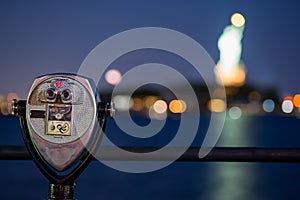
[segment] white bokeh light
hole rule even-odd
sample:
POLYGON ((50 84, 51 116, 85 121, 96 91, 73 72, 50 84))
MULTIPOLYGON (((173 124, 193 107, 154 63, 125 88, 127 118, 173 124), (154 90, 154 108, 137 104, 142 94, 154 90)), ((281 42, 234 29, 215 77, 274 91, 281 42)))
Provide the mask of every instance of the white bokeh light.
POLYGON ((235 119, 235 120, 240 118, 242 115, 242 111, 239 107, 235 106, 233 108, 232 106, 229 110, 229 114, 230 118, 235 119))
POLYGON ((282 110, 284 113, 288 113, 287 114, 292 112, 294 108, 293 102, 290 100, 284 100, 282 104, 282 110))
POLYGON ((122 76, 122 75, 120 71, 116 69, 111 69, 107 71, 105 75, 105 79, 108 83, 112 85, 116 85, 119 84, 120 80, 121 82, 122 76))
POLYGON ((115 104, 115 109, 119 111, 126 111, 130 109, 133 105, 133 102, 130 96, 126 95, 115 95, 117 96, 113 97, 113 101, 115 104))
POLYGON ((168 107, 166 102, 162 100, 157 100, 153 105, 153 109, 156 113, 160 114, 165 113, 168 107))

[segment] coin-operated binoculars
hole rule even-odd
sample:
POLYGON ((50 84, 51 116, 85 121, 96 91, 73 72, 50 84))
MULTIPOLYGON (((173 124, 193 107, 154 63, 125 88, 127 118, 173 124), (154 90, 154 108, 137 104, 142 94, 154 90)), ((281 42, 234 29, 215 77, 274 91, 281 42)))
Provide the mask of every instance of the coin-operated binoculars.
POLYGON ((112 104, 101 102, 96 86, 92 81, 82 76, 67 74, 51 74, 36 78, 30 90, 27 100, 13 100, 12 105, 12 115, 19 116, 24 142, 34 161, 42 173, 46 176, 49 181, 49 189, 48 200, 61 199, 74 199, 74 182, 84 169, 88 165, 92 158, 91 154, 99 146, 104 129, 107 116, 113 116, 114 110, 112 104))

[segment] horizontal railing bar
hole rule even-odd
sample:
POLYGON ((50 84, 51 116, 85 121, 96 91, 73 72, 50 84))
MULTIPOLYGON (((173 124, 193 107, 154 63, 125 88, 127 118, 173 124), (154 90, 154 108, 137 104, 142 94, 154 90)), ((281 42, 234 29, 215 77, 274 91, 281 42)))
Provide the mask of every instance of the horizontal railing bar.
MULTIPOLYGON (((200 147, 190 147, 175 161, 198 162, 202 161, 207 162, 280 162, 284 163, 286 162, 295 163, 300 162, 300 148, 269 148, 247 147, 216 147, 211 150, 207 156, 203 158, 199 158, 198 154, 199 154, 200 147)), ((158 147, 120 147, 127 151, 139 153, 137 154, 123 154, 114 150, 110 147, 101 147, 101 153, 100 160, 123 161, 167 161, 172 160, 177 153, 183 150, 181 147, 168 147, 161 152, 148 155, 147 152, 152 152, 158 149, 158 147)), ((30 160, 32 159, 30 155, 25 146, 0 146, 0 160, 30 160)))

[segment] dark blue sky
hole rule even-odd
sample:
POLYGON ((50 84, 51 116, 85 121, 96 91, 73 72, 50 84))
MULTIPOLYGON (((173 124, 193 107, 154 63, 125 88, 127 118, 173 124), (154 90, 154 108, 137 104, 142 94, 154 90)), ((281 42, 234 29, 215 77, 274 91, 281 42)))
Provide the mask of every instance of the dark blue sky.
POLYGON ((273 1, 247 0, 167 1, 126 1, 55 1, 0 1, 0 61, 1 71, 0 78, 1 82, 0 93, 5 94, 11 91, 17 92, 24 99, 34 78, 39 75, 56 72, 67 72, 76 73, 82 61, 95 46, 110 36, 129 29, 148 26, 163 27, 173 29, 186 34, 200 43, 208 52, 217 63, 218 55, 217 41, 225 26, 230 24, 230 16, 235 12, 241 12, 246 17, 246 26, 243 41, 243 51, 242 58, 248 70, 247 81, 260 87, 274 86, 280 90, 281 94, 293 94, 300 92, 299 69, 300 45, 300 3, 296 1, 273 1))

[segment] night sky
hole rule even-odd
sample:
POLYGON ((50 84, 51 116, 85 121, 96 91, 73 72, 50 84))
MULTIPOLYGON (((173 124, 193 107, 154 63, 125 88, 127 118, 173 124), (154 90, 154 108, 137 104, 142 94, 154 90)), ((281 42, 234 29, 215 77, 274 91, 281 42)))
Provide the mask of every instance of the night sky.
POLYGON ((268 87, 276 87, 281 95, 293 95, 300 92, 299 67, 300 47, 300 1, 223 0, 191 1, 125 1, 87 1, 55 1, 0 1, 0 61, 1 71, 0 78, 1 82, 0 93, 4 95, 12 91, 18 93, 21 98, 25 98, 33 80, 37 76, 49 73, 62 72, 76 73, 83 60, 94 47, 107 38, 125 30, 141 27, 163 27, 179 31, 191 37, 201 44, 211 56, 216 63, 219 57, 217 45, 217 41, 226 26, 230 24, 230 16, 236 12, 242 13, 246 19, 246 24, 244 34, 242 59, 247 67, 247 82, 261 88, 268 87))

